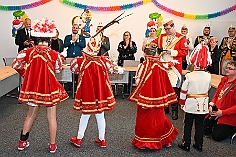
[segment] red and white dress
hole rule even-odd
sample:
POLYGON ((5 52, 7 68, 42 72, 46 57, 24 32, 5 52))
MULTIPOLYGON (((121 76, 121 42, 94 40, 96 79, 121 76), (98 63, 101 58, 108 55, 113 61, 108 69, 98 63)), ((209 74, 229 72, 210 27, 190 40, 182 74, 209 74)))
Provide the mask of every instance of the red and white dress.
POLYGON ((160 57, 153 57, 147 56, 149 57, 145 57, 145 62, 141 64, 138 73, 140 73, 140 80, 137 86, 131 94, 128 99, 137 103, 138 108, 137 109, 137 113, 135 131, 135 137, 131 144, 141 149, 146 148, 158 150, 162 148, 162 146, 167 146, 175 139, 177 134, 178 134, 178 130, 173 126, 169 119, 165 116, 164 107, 177 102, 177 96, 174 90, 171 85, 165 68, 160 60, 160 57))
POLYGON ((165 53, 162 57, 164 61, 178 60, 179 64, 175 64, 172 68, 168 69, 167 71, 172 87, 177 87, 179 88, 181 84, 182 68, 182 61, 184 56, 184 58, 187 56, 188 52, 188 47, 186 37, 176 32, 175 35, 171 36, 165 33, 166 34, 161 34, 158 38, 152 41, 153 43, 157 44, 159 48, 161 48, 165 50, 169 50, 172 52, 169 54, 165 53))
POLYGON ((77 57, 71 60, 71 69, 73 73, 78 74, 79 72, 77 91, 76 90, 76 95, 74 103, 74 109, 80 111, 81 109, 83 114, 92 114, 101 113, 104 111, 112 110, 112 109, 116 104, 111 86, 108 75, 109 71, 108 67, 112 66, 111 65, 105 56, 92 56, 82 51, 82 57, 77 57))
POLYGON ((41 106, 52 106, 68 98, 68 95, 64 89, 58 81, 55 76, 55 72, 60 73, 62 70, 62 62, 61 55, 57 52, 48 47, 35 46, 37 47, 25 49, 18 53, 17 58, 13 61, 12 66, 18 73, 24 77, 21 89, 19 96, 19 101, 23 103, 32 103, 41 106))

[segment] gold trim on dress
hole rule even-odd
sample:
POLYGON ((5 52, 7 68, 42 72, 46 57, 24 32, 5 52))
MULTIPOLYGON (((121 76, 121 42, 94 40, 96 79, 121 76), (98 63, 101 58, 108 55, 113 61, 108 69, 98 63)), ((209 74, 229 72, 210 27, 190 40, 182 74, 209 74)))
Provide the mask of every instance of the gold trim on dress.
POLYGON ((159 138, 142 138, 136 135, 135 134, 135 138, 137 141, 144 142, 159 142, 165 139, 170 136, 173 132, 174 130, 174 126, 172 125, 170 129, 167 133, 163 135, 159 138))

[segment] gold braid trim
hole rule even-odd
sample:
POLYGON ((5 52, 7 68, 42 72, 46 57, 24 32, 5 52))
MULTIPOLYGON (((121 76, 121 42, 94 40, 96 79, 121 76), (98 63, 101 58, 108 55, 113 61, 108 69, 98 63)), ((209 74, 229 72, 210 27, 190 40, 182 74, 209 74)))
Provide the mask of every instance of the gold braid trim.
POLYGON ((159 138, 142 138, 136 135, 135 134, 135 138, 137 141, 144 142, 160 142, 168 137, 172 134, 174 130, 174 126, 172 125, 170 129, 167 133, 163 135, 159 138))

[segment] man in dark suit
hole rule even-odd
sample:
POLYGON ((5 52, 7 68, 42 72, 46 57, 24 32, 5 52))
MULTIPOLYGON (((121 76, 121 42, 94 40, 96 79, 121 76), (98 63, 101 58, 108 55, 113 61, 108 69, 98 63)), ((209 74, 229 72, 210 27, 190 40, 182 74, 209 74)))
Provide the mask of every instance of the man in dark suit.
POLYGON ((86 47, 86 43, 85 38, 83 35, 80 35, 78 34, 79 28, 78 24, 74 24, 72 27, 72 34, 66 36, 64 40, 64 45, 65 49, 66 47, 68 48, 67 51, 67 58, 73 58, 77 56, 82 56, 81 50, 86 47))
MULTIPOLYGON (((101 41, 101 46, 98 54, 96 55, 101 56, 102 55, 109 56, 108 50, 109 52, 110 48, 110 42, 108 37, 103 35, 104 31, 105 30, 101 31, 102 36, 101 41)), ((101 23, 97 26, 97 28, 96 32, 100 31, 102 28, 103 27, 101 23)))
POLYGON ((24 22, 24 24, 25 28, 21 29, 22 30, 17 31, 17 34, 15 40, 15 44, 19 46, 18 51, 19 52, 25 48, 30 47, 31 47, 34 42, 32 37, 31 36, 31 19, 27 18, 26 18, 24 22))

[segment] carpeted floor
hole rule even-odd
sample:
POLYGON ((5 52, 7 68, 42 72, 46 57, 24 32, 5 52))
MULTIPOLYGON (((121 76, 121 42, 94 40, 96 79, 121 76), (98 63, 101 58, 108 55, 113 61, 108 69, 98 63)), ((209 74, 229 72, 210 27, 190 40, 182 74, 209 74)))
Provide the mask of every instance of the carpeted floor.
MULTIPOLYGON (((80 113, 72 109, 74 99, 69 99, 58 105, 57 110, 57 120, 58 124, 57 143, 58 148, 55 154, 48 153, 48 144, 49 140, 45 106, 42 107, 30 133, 29 141, 31 146, 22 151, 17 151, 18 140, 27 111, 27 105, 22 104, 18 104, 17 99, 3 96, 0 100, 0 138, 1 142, 0 153, 0 157, 22 157, 26 156, 30 157, 35 156, 60 156, 64 157, 68 156, 101 157, 130 157, 134 156, 141 157, 164 156, 168 157, 177 156, 185 157, 196 156, 214 157, 225 156, 236 156, 236 138, 232 146, 230 143, 230 138, 220 142, 216 142, 209 138, 204 138, 204 143, 203 152, 198 152, 191 147, 190 152, 185 152, 179 149, 177 145, 181 140, 183 129, 183 112, 179 112, 179 119, 175 121, 171 120, 175 126, 179 129, 180 133, 170 148, 164 148, 160 151, 140 150, 132 146, 131 142, 134 136, 134 131, 136 112, 136 107, 135 103, 130 102, 119 95, 116 97, 117 105, 112 111, 105 113, 106 123, 106 132, 107 148, 101 148, 94 144, 94 140, 98 135, 97 126, 95 116, 91 116, 81 148, 78 148, 69 143, 69 139, 77 134, 80 116, 80 113)), ((167 115, 170 119, 170 114, 167 115)))

